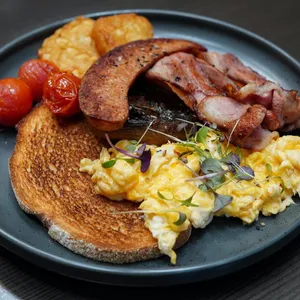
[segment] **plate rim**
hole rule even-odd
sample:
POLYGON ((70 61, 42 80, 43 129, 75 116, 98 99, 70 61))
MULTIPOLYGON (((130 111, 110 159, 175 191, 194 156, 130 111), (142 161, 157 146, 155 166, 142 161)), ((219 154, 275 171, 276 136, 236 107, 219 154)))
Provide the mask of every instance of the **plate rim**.
MULTIPOLYGON (((132 284, 128 283, 124 285, 136 285, 133 280, 140 276, 144 278, 152 278, 158 276, 166 278, 172 276, 177 276, 189 273, 192 275, 208 270, 211 274, 216 270, 223 269, 216 275, 218 276, 227 274, 250 265, 277 251, 285 245, 300 233, 300 220, 293 223, 289 228, 281 233, 270 241, 267 247, 263 245, 251 250, 246 250, 241 254, 211 263, 205 263, 201 265, 185 267, 183 266, 172 267, 163 270, 131 269, 126 270, 118 268, 120 266, 113 264, 107 265, 91 266, 64 258, 56 256, 32 246, 9 234, 0 227, 0 243, 10 251, 18 255, 23 252, 22 258, 30 257, 43 260, 43 268, 57 272, 54 267, 48 264, 54 262, 68 269, 68 272, 58 272, 67 276, 90 281, 122 285, 118 283, 83 278, 79 276, 73 276, 69 274, 75 267, 80 271, 90 272, 99 274, 108 275, 115 277, 114 281, 118 281, 125 276, 130 276, 132 284), (229 271, 226 267, 234 265, 229 271), (242 262, 244 266, 239 266, 242 262)), ((133 13, 149 15, 157 15, 188 18, 231 31, 259 43, 283 58, 290 66, 300 73, 300 63, 293 57, 284 50, 261 36, 248 30, 230 23, 206 16, 174 10, 150 9, 123 9, 118 10, 113 10, 97 12, 81 15, 84 17, 97 18, 97 17, 123 13, 133 13)), ((77 17, 78 16, 62 19, 45 25, 30 31, 12 40, 0 48, 0 61, 5 60, 5 56, 13 52, 22 45, 27 44, 44 35, 48 32, 52 31, 77 17)), ((202 280, 190 275, 188 280, 183 278, 175 281, 173 277, 174 284, 183 283, 190 283, 202 280)), ((206 280, 217 276, 210 276, 205 276, 206 280)), ((161 281, 160 285, 165 285, 168 281, 165 283, 161 281)), ((154 285, 147 283, 137 285, 154 285)), ((154 284, 159 286, 159 281, 154 284)), ((67 251, 71 251, 62 246, 67 251)), ((32 264, 36 262, 31 260, 32 264)))

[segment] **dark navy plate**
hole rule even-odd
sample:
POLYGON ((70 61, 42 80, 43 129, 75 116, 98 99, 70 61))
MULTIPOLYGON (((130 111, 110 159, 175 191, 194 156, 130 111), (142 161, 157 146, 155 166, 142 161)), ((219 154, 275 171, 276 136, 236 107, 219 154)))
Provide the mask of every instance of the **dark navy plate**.
MULTIPOLYGON (((8 171, 8 160, 14 148, 16 134, 14 130, 0 132, 0 139, 0 168, 1 172, 0 181, 0 243, 14 253, 35 264, 58 273, 85 280, 109 284, 138 286, 165 285, 194 282, 212 278, 227 274, 255 263, 281 248, 300 233, 300 206, 297 204, 290 207, 284 212, 274 217, 260 217, 258 222, 250 226, 243 226, 241 221, 235 219, 217 218, 204 230, 193 230, 192 236, 187 244, 178 251, 178 262, 176 266, 170 266, 168 257, 138 263, 123 265, 116 265, 89 260, 73 253, 54 241, 48 236, 47 231, 36 219, 25 214, 19 207, 12 191, 8 171), (264 227, 258 227, 260 222, 266 223, 264 227)), ((136 12, 146 16, 154 25, 156 37, 182 38, 201 43, 211 50, 234 53, 247 64, 271 80, 278 82, 286 89, 300 89, 300 67, 297 61, 292 58, 282 50, 257 35, 232 25, 205 17, 184 13, 154 10, 136 10, 136 12)), ((0 49, 0 78, 16 76, 18 68, 24 61, 36 57, 37 51, 44 39, 65 23, 71 20, 67 19, 35 30, 17 39, 0 49)), ((101 16, 126 12, 130 11, 112 11, 89 15, 94 18, 101 16)))

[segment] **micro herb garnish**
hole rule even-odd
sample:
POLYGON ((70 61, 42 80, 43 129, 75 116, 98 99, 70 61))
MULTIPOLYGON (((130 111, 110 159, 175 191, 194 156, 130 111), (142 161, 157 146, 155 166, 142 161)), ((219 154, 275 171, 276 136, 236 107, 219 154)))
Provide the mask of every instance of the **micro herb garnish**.
POLYGON ((238 145, 236 148, 237 155, 238 155, 241 162, 242 159, 242 152, 240 147, 238 145))
POLYGON ((179 216, 177 221, 172 223, 175 224, 173 225, 179 226, 183 224, 186 220, 187 218, 186 214, 182 213, 183 212, 178 212, 179 216))
POLYGON ((281 182, 281 194, 285 191, 286 187, 282 178, 283 177, 277 176, 272 176, 273 174, 273 170, 271 164, 267 163, 266 162, 266 166, 265 164, 268 174, 265 181, 269 182, 269 180, 274 179, 279 179, 281 182))
POLYGON ((179 154, 178 159, 181 159, 183 156, 192 154, 194 152, 190 150, 189 151, 185 151, 179 154))
POLYGON ((129 144, 124 148, 130 152, 134 152, 136 149, 137 145, 137 141, 135 140, 130 140, 129 143, 131 144, 129 144))
POLYGON ((195 138, 196 142, 201 143, 206 146, 206 139, 208 131, 209 130, 208 127, 202 127, 201 129, 197 131, 195 138))
POLYGON ((285 191, 286 187, 282 178, 281 177, 277 177, 281 180, 281 186, 282 190, 281 188, 281 194, 285 191))
POLYGON ((209 131, 211 131, 215 133, 216 135, 221 136, 222 136, 222 134, 218 129, 217 131, 217 127, 216 123, 214 123, 209 126, 207 126, 198 122, 194 122, 186 120, 179 118, 177 118, 175 119, 180 121, 185 122, 194 126, 203 127, 207 127, 209 131))
POLYGON ((272 175, 273 171, 272 170, 272 166, 268 163, 266 163, 266 168, 268 173, 268 177, 270 177, 272 175))
POLYGON ((196 153, 198 153, 200 157, 200 161, 203 161, 205 158, 210 157, 210 153, 200 148, 197 144, 197 143, 191 141, 187 141, 187 142, 175 137, 170 135, 153 129, 149 129, 149 130, 167 137, 171 140, 175 141, 176 142, 180 145, 187 147, 193 148, 196 153))
POLYGON ((144 132, 137 143, 137 145, 140 144, 140 143, 146 134, 149 130, 155 120, 154 118, 149 124, 144 132))
POLYGON ((173 198, 169 199, 164 196, 159 190, 157 193, 157 194, 159 197, 160 198, 163 200, 165 200, 169 201, 173 200, 173 198))
POLYGON ((216 148, 217 152, 220 157, 223 157, 223 153, 221 144, 219 143, 218 143, 216 148))
POLYGON ((215 192, 214 191, 215 199, 215 205, 213 211, 214 212, 216 212, 220 210, 232 202, 233 198, 232 196, 222 195, 215 192))
POLYGON ((226 155, 226 156, 221 159, 220 158, 220 162, 225 163, 227 165, 231 165, 233 166, 235 164, 240 165, 240 158, 237 154, 230 152, 230 153, 226 155))
POLYGON ((181 144, 183 144, 186 142, 182 140, 180 140, 180 139, 166 133, 150 128, 149 131, 151 131, 162 135, 168 137, 168 138, 181 144))
MULTIPOLYGON (((224 137, 220 131, 216 130, 215 124, 211 125, 210 127, 196 122, 196 123, 177 118, 178 120, 201 127, 192 138, 188 137, 187 141, 183 141, 173 136, 153 129, 148 129, 152 131, 163 135, 183 146, 192 148, 194 152, 198 154, 200 158, 201 166, 200 170, 202 174, 198 174, 191 169, 187 164, 187 161, 182 158, 190 152, 188 151, 182 152, 178 158, 181 163, 193 173, 194 177, 186 179, 186 181, 199 181, 203 182, 197 187, 204 192, 212 192, 215 197, 215 203, 214 212, 218 211, 233 201, 233 197, 219 194, 216 191, 219 187, 235 179, 240 180, 252 180, 255 176, 254 171, 248 166, 240 166, 242 155, 240 148, 237 148, 237 154, 232 152, 228 153, 228 148, 233 134, 240 120, 237 120, 229 136, 225 150, 222 152, 222 147, 219 143, 216 150, 221 159, 215 159, 207 146, 206 142, 208 133, 210 131, 214 132, 219 138, 219 142, 224 142, 224 137), (227 173, 233 174, 233 177, 225 182, 225 178, 227 173), (198 143, 202 144, 208 149, 203 149, 199 147, 198 143)), ((184 203, 189 205, 189 201, 185 200, 184 203)))
POLYGON ((107 162, 102 163, 102 167, 105 168, 110 168, 114 166, 116 162, 116 159, 112 159, 114 160, 105 161, 107 162))
POLYGON ((180 200, 173 197, 174 198, 169 199, 164 196, 159 190, 157 193, 157 195, 158 195, 160 199, 167 201, 172 201, 172 200, 180 202, 182 204, 179 206, 196 207, 200 207, 197 205, 192 203, 192 200, 196 192, 196 191, 188 198, 184 200, 180 200))
POLYGON ((211 185, 211 183, 206 181, 207 182, 203 181, 202 180, 203 184, 199 185, 198 188, 205 192, 211 191, 214 195, 215 198, 215 202, 213 212, 214 213, 220 210, 232 202, 233 198, 232 196, 223 195, 216 192, 211 185))
POLYGON ((146 148, 146 143, 144 143, 140 146, 136 152, 137 155, 133 155, 133 154, 112 144, 112 143, 107 133, 105 133, 105 136, 109 145, 114 149, 119 152, 125 155, 134 159, 137 159, 141 161, 141 169, 140 169, 142 173, 145 173, 148 169, 150 165, 151 157, 151 152, 149 148, 149 150, 145 150, 146 148))
POLYGON ((223 171, 224 171, 221 164, 217 159, 212 158, 208 158, 204 160, 201 165, 201 170, 204 174, 217 173, 223 171))
MULTIPOLYGON (((214 212, 216 212, 224 207, 230 203, 233 199, 233 197, 225 195, 218 194, 213 188, 220 181, 220 176, 222 176, 226 173, 230 171, 221 169, 224 171, 214 172, 216 173, 210 173, 202 176, 198 176, 193 178, 186 179, 186 181, 195 181, 199 180, 202 181, 202 184, 198 185, 198 188, 204 192, 206 192, 210 191, 214 194, 215 198, 215 205, 213 211, 214 212), (216 179, 217 177, 217 180, 213 180, 211 179, 216 179)), ((220 170, 220 169, 219 165, 214 162, 211 167, 210 165, 209 167, 209 161, 205 163, 207 164, 205 171, 212 170, 220 170)), ((195 174, 195 172, 189 168, 186 164, 183 163, 183 164, 195 174)), ((224 178, 221 179, 222 180, 224 181, 224 178)))
POLYGON ((253 179, 255 175, 253 169, 247 166, 242 166, 238 168, 236 172, 236 178, 239 180, 251 180, 253 179))
POLYGON ((209 190, 206 184, 203 183, 198 186, 198 187, 201 191, 206 192, 209 190))
POLYGON ((227 141, 227 144, 225 149, 225 153, 227 153, 230 142, 233 134, 236 128, 237 127, 240 120, 241 119, 238 119, 235 124, 230 133, 229 137, 227 141))
POLYGON ((135 160, 134 158, 129 158, 117 157, 117 158, 107 161, 103 163, 102 162, 102 167, 105 168, 110 168, 114 166, 117 160, 123 160, 130 164, 132 164, 136 161, 135 160))
POLYGON ((186 199, 182 201, 179 201, 182 203, 181 206, 194 207, 199 207, 199 206, 192 203, 192 200, 196 192, 196 190, 193 194, 193 195, 186 199))
POLYGON ((230 153, 220 160, 220 162, 222 162, 229 166, 230 169, 233 174, 236 174, 236 179, 241 180, 252 180, 255 176, 254 172, 252 168, 248 166, 240 166, 240 158, 237 154, 230 152, 230 153))

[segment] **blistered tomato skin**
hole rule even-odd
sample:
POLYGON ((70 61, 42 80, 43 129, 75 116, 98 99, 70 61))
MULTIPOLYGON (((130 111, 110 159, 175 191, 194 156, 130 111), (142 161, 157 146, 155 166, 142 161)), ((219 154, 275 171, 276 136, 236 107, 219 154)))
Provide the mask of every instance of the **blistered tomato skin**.
POLYGON ((4 126, 14 126, 30 111, 32 107, 33 101, 32 93, 30 87, 23 81, 19 79, 15 78, 8 78, 0 80, 0 124, 4 126))
POLYGON ((42 99, 43 87, 44 82, 47 80, 49 74, 55 72, 59 72, 59 68, 52 63, 46 60, 38 59, 33 59, 24 63, 19 69, 18 76, 31 88, 34 100, 39 101, 42 99))
POLYGON ((47 80, 44 84, 43 91, 43 99, 46 104, 52 113, 58 116, 65 117, 71 116, 76 114, 80 112, 78 96, 81 80, 73 74, 66 72, 59 72, 50 74, 47 80))

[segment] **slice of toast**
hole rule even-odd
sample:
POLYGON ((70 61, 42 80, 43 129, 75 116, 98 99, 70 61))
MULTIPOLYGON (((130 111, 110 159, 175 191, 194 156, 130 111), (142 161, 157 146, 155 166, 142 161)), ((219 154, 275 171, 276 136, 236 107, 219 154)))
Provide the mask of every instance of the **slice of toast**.
MULTIPOLYGON (((126 263, 150 259, 161 255, 156 242, 149 230, 144 227, 144 222, 140 214, 111 214, 115 212, 134 210, 138 209, 138 204, 127 201, 111 201, 94 193, 93 184, 88 174, 79 172, 79 163, 82 158, 87 157, 91 159, 97 159, 101 149, 101 145, 89 128, 87 123, 80 117, 75 120, 58 120, 48 109, 45 105, 40 104, 19 124, 16 146, 9 162, 9 168, 12 186, 20 207, 27 213, 35 215, 48 229, 49 235, 64 246, 78 254, 97 260, 115 263, 126 263)), ((190 237, 190 229, 180 235, 176 244, 176 248, 182 246, 190 237)))

